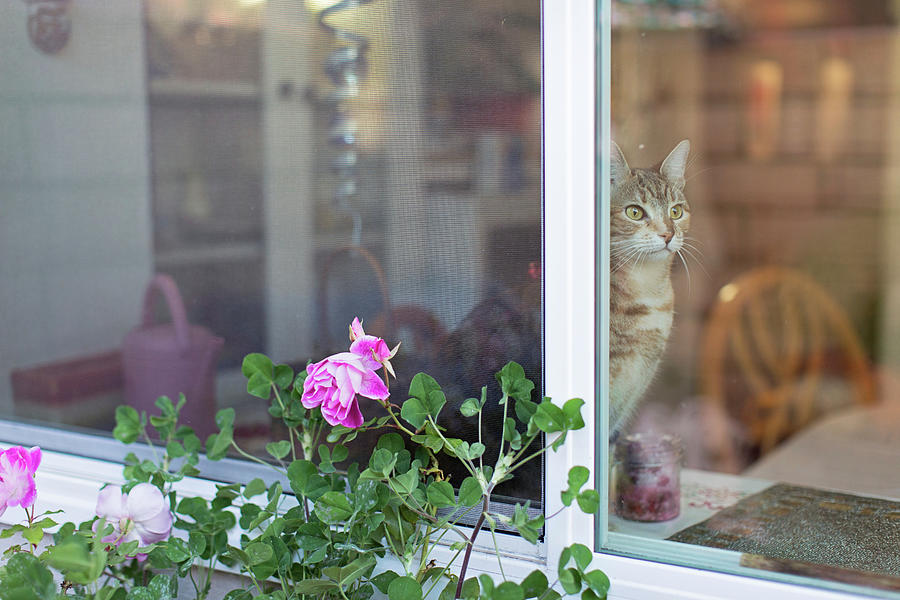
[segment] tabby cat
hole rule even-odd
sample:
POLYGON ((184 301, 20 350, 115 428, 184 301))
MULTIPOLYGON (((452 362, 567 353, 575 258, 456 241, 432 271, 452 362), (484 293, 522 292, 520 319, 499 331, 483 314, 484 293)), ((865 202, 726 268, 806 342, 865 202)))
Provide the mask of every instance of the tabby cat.
POLYGON ((610 227, 611 242, 610 359, 610 436, 614 439, 629 423, 655 374, 672 327, 674 310, 674 297, 670 274, 674 258, 684 246, 690 222, 690 210, 683 191, 685 183, 684 173, 690 145, 688 140, 682 140, 656 169, 629 168, 623 154, 614 141, 611 146, 611 204, 610 227))

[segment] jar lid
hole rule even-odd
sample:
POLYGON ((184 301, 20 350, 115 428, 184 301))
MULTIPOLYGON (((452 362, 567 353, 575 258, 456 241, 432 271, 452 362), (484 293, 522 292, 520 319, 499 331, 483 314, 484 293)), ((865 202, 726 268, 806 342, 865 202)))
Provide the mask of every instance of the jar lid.
POLYGON ((680 437, 668 434, 642 433, 632 433, 621 438, 617 441, 614 455, 617 461, 633 464, 655 464, 668 463, 681 460, 682 454, 682 442, 680 437))

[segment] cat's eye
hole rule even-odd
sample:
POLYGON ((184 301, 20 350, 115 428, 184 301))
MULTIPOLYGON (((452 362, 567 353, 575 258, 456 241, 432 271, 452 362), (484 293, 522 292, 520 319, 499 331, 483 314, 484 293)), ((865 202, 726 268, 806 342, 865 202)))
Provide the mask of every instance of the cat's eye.
POLYGON ((642 219, 644 215, 644 210, 640 207, 636 205, 630 205, 625 208, 625 212, 628 217, 629 218, 636 221, 642 219))
POLYGON ((683 209, 683 205, 679 204, 671 207, 670 212, 672 219, 680 219, 683 215, 684 211, 683 209))

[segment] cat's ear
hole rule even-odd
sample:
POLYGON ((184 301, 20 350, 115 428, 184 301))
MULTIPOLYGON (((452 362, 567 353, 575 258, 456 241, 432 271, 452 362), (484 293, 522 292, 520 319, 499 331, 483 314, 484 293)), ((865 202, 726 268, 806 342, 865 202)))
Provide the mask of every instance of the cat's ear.
POLYGON ((615 142, 611 140, 610 151, 610 173, 611 185, 616 186, 627 180, 630 176, 631 172, 623 153, 615 142))
POLYGON ((680 186, 684 186, 684 174, 690 149, 690 141, 686 139, 678 143, 662 163, 659 170, 662 175, 671 183, 680 186))

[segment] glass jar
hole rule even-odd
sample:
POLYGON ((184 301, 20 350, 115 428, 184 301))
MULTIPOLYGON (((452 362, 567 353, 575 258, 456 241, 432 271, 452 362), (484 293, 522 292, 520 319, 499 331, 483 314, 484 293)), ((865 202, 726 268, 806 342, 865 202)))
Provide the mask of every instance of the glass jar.
POLYGON ((680 472, 683 453, 681 439, 676 436, 638 433, 625 436, 616 443, 612 477, 615 513, 628 521, 657 522, 675 519, 680 513, 680 472))

